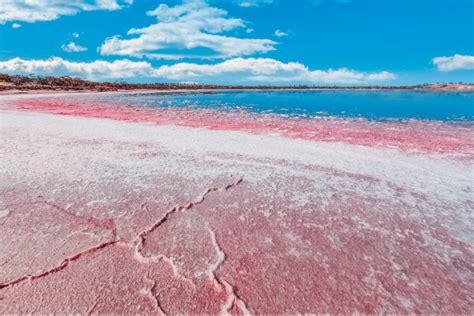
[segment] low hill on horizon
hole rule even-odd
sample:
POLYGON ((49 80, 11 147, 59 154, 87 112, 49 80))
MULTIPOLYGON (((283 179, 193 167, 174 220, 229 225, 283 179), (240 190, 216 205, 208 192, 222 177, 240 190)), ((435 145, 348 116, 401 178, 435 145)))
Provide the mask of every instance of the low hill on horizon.
POLYGON ((116 82, 98 82, 90 81, 75 77, 64 76, 58 77, 48 76, 44 77, 36 76, 28 76, 0 74, 0 91, 7 91, 16 90, 27 91, 40 90, 63 91, 110 91, 155 90, 213 90, 224 89, 235 90, 239 89, 272 90, 285 90, 296 89, 300 90, 309 89, 341 89, 364 90, 370 89, 379 90, 413 90, 417 89, 428 90, 474 90, 474 83, 448 83, 424 84, 409 86, 384 86, 380 85, 360 86, 320 86, 298 85, 278 86, 264 85, 260 86, 248 85, 223 85, 201 84, 173 83, 146 83, 140 84, 136 83, 116 82))

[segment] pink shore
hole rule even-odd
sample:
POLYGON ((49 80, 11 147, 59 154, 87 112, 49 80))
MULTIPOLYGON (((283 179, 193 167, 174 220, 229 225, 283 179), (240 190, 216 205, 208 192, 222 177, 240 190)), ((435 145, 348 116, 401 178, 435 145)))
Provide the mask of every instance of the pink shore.
POLYGON ((392 122, 384 123, 367 121, 362 119, 344 120, 333 118, 293 119, 271 114, 264 114, 256 115, 242 111, 236 112, 225 112, 214 110, 175 108, 164 109, 132 108, 110 104, 83 104, 71 103, 62 98, 56 99, 23 100, 14 102, 14 107, 23 110, 76 116, 102 118, 135 122, 146 122, 222 130, 244 131, 254 133, 277 133, 288 137, 316 141, 336 142, 375 147, 398 148, 405 151, 417 151, 431 153, 442 153, 451 154, 468 159, 474 159, 474 130, 471 124, 460 124, 437 122, 426 122, 413 120, 408 122, 392 122))
POLYGON ((37 313, 246 314, 357 313, 433 313, 470 314, 474 313, 473 188, 473 127, 468 125, 418 121, 381 123, 358 120, 317 119, 307 120, 239 112, 181 109, 153 110, 130 108, 109 104, 75 104, 64 98, 32 98, 4 99, 0 98, 0 176, 0 314, 37 313))

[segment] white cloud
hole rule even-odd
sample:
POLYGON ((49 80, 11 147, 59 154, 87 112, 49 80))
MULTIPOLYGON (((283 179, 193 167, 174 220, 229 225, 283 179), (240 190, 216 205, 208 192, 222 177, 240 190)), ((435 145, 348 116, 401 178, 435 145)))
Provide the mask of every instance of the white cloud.
POLYGON ((71 62, 56 57, 45 60, 26 60, 18 58, 0 62, 0 73, 16 74, 21 73, 32 73, 40 75, 64 75, 79 76, 94 80, 124 78, 158 78, 162 80, 171 80, 180 82, 187 81, 210 83, 233 84, 267 83, 276 84, 367 84, 395 79, 395 75, 387 71, 370 73, 352 70, 345 68, 333 70, 311 70, 303 64, 294 62, 285 63, 269 58, 235 58, 220 63, 212 64, 179 63, 172 65, 166 65, 159 67, 154 67, 148 62, 138 62, 127 60, 117 60, 113 62, 102 61, 86 62, 71 62))
POLYGON ((254 29, 250 28, 248 28, 247 30, 246 28, 246 33, 248 33, 249 34, 254 32, 254 29))
POLYGON ((75 32, 71 34, 73 35, 72 36, 75 38, 79 38, 80 37, 79 33, 75 32))
POLYGON ((20 28, 22 25, 18 23, 13 23, 12 26, 12 28, 20 28))
POLYGON ((130 29, 127 34, 133 36, 132 38, 124 39, 119 36, 114 36, 106 40, 99 49, 102 55, 114 55, 169 59, 177 59, 189 57, 209 59, 216 58, 225 58, 250 55, 257 53, 265 53, 274 49, 275 42, 269 39, 261 39, 239 38, 222 34, 245 26, 245 22, 240 19, 227 17, 227 11, 213 7, 203 0, 188 0, 171 8, 163 3, 154 10, 146 13, 157 18, 158 23, 139 29, 130 29), (183 52, 174 54, 165 51, 171 49, 183 52))
POLYGON ((269 4, 273 3, 273 0, 234 0, 235 3, 241 7, 247 8, 252 7, 269 4))
POLYGON ((133 0, 1 0, 0 11, 0 24, 3 24, 8 21, 22 21, 26 22, 49 21, 54 20, 64 15, 74 15, 81 11, 104 10, 116 10, 120 9, 125 5, 132 4, 133 0))
POLYGON ((77 76, 93 80, 127 78, 147 76, 153 71, 153 67, 147 62, 134 62, 127 60, 119 60, 111 62, 104 61, 84 62, 72 62, 56 57, 43 60, 25 60, 20 58, 16 58, 6 61, 0 62, 0 73, 15 74, 22 74, 53 75, 58 76, 62 75, 77 76))
POLYGON ((289 35, 289 34, 285 32, 278 29, 274 32, 274 34, 275 36, 280 37, 285 37, 289 35))
POLYGON ((66 45, 63 44, 61 47, 62 50, 68 52, 81 52, 89 50, 85 47, 78 45, 73 42, 71 42, 66 45))
POLYGON ((254 2, 250 1, 243 1, 239 3, 239 6, 244 7, 252 7, 258 5, 254 2))
POLYGON ((221 63, 213 64, 202 64, 180 63, 169 66, 162 66, 154 70, 154 76, 159 77, 177 80, 200 80, 209 81, 213 78, 224 78, 227 80, 235 80, 236 77, 240 83, 250 82, 271 83, 291 83, 326 84, 359 84, 383 81, 395 79, 395 75, 387 71, 372 73, 360 72, 343 68, 335 70, 330 69, 326 71, 320 70, 311 70, 303 64, 294 62, 284 63, 274 59, 266 58, 235 58, 221 63))
MULTIPOLYGON (((232 1, 241 7, 249 8, 252 7, 256 7, 264 5, 267 5, 275 3, 282 2, 282 0, 234 0, 232 1)), ((353 0, 306 0, 306 3, 307 2, 313 5, 318 5, 324 2, 346 3, 348 3, 352 1, 353 0)), ((305 2, 305 1, 301 0, 300 0, 298 4, 300 5, 301 4, 305 2)), ((285 1, 290 2, 290 0, 285 1)), ((297 1, 293 0, 291 0, 295 2, 297 1)))
POLYGON ((433 59, 433 63, 436 65, 438 70, 443 72, 447 72, 457 70, 468 69, 474 69, 474 56, 461 55, 457 54, 456 55, 447 57, 437 57, 433 59))

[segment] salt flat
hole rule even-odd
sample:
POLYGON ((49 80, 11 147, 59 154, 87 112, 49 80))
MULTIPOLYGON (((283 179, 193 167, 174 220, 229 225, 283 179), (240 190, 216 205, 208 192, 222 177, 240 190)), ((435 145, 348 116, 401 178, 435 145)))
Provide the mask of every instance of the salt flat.
POLYGON ((28 111, 4 106, 0 113, 0 169, 0 313, 312 313, 470 313, 474 312, 473 183, 472 160, 451 152, 406 151, 394 146, 365 145, 359 142, 327 141, 286 136, 279 133, 210 129, 168 123, 138 122, 28 111))

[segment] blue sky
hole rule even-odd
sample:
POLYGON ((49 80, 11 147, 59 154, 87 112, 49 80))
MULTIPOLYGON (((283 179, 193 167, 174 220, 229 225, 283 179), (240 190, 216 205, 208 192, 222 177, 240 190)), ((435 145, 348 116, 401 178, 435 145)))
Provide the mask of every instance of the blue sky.
POLYGON ((34 73, 40 75, 70 75, 95 80, 142 82, 200 82, 204 83, 349 85, 368 84, 409 84, 459 81, 474 82, 474 0, 200 0, 170 1, 160 0, 2 0, 0 11, 0 72, 14 74, 34 73))

